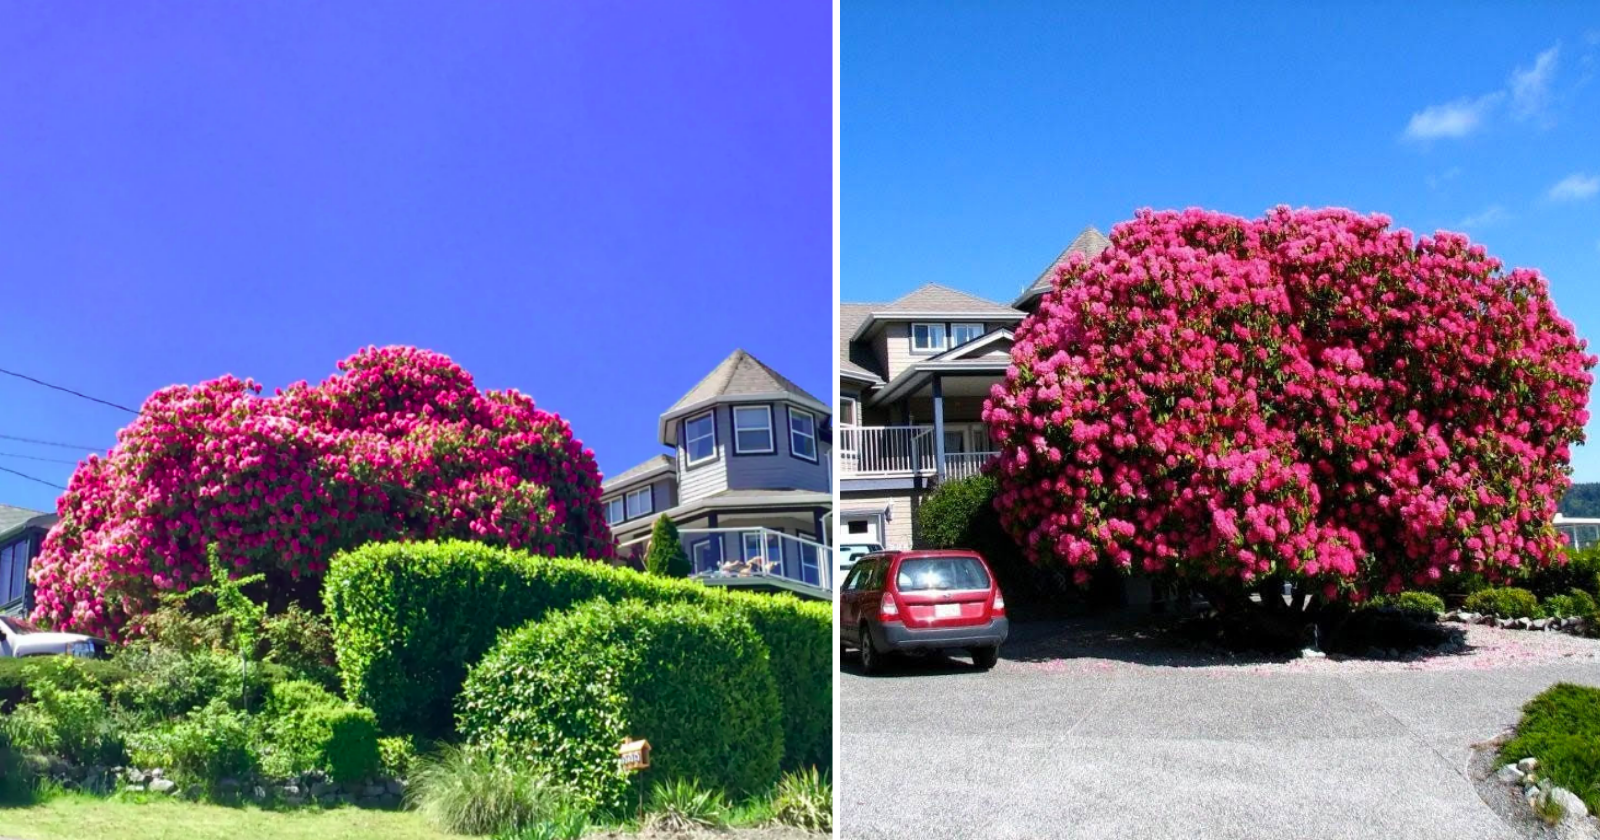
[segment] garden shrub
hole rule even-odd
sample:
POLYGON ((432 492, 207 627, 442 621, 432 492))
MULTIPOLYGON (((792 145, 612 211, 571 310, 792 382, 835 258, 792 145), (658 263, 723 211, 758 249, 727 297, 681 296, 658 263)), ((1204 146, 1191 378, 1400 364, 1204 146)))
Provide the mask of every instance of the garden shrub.
POLYGON ((418 757, 415 741, 411 736, 390 736, 377 738, 377 744, 379 759, 379 769, 384 775, 391 778, 404 779, 409 777, 418 757))
POLYGON ((1406 587, 1432 588, 1445 573, 1468 569, 1501 583, 1527 565, 1547 566, 1562 546, 1550 522, 1569 480, 1570 448, 1582 442, 1596 359, 1551 298, 1547 282, 1533 269, 1510 269, 1460 233, 1416 236, 1385 217, 1342 210, 1278 207, 1253 220, 1203 210, 1143 211, 1112 229, 1108 248, 1096 255, 1071 254, 1055 272, 1042 304, 1016 327, 1010 368, 986 401, 981 415, 997 444, 998 509, 1008 531, 1035 564, 1066 566, 1082 584, 1104 563, 1131 572, 1269 591, 1286 580, 1324 604, 1406 587))
MULTIPOLYGON (((916 530, 915 544, 918 548, 939 549, 967 549, 977 551, 988 562, 1007 601, 1008 611, 1015 617, 1057 612, 1065 601, 1078 600, 1070 581, 1054 570, 1038 568, 1027 562, 1020 548, 1002 526, 995 504, 996 482, 992 476, 981 474, 942 482, 922 500, 913 517, 916 530)), ((1120 597, 1120 581, 1115 589, 1120 597)))
POLYGON ((238 655, 203 649, 188 653, 154 645, 134 645, 125 650, 119 658, 130 674, 119 688, 119 703, 151 720, 171 720, 218 700, 240 709, 258 708, 275 680, 283 675, 281 669, 243 661, 238 655))
POLYGON ((110 695, 130 676, 122 662, 59 656, 48 657, 0 658, 0 714, 7 713, 18 704, 32 697, 34 685, 45 684, 64 689, 93 688, 110 695))
POLYGON ((680 578, 689 576, 691 569, 691 565, 680 538, 677 527, 670 517, 663 514, 654 522, 648 551, 645 556, 644 567, 648 573, 659 576, 680 578))
POLYGON ((408 781, 406 795, 407 803, 437 828, 455 834, 480 835, 508 835, 556 821, 572 811, 569 792, 543 772, 519 762, 497 760, 483 751, 451 745, 443 748, 438 755, 419 759, 408 781))
POLYGON ((330 555, 375 540, 458 536, 567 556, 610 557, 614 547, 599 504, 600 477, 592 452, 575 439, 568 423, 516 391, 480 391, 469 373, 441 354, 409 347, 368 348, 337 364, 339 372, 318 384, 298 383, 266 397, 256 383, 228 375, 192 386, 174 385, 151 394, 108 454, 88 457, 74 472, 57 504, 61 520, 49 531, 35 564, 35 618, 50 625, 120 639, 127 621, 155 609, 162 595, 194 588, 212 578, 205 551, 213 547, 235 576, 266 574, 261 599, 274 613, 293 601, 314 605, 330 555))
POLYGON ((700 604, 593 601, 529 624, 506 636, 471 671, 459 699, 461 732, 469 741, 508 761, 526 760, 572 788, 581 801, 602 811, 616 812, 626 804, 632 778, 658 784, 687 779, 732 794, 765 789, 777 780, 782 747, 779 703, 766 648, 748 620, 730 610, 707 610, 700 604), (651 768, 633 776, 617 767, 617 745, 630 738, 644 738, 652 744, 651 768))
POLYGON ((306 610, 297 605, 291 605, 284 612, 266 617, 262 625, 262 634, 265 641, 263 660, 281 666, 294 678, 308 680, 331 690, 337 689, 339 685, 338 669, 333 647, 331 628, 324 616, 306 610))
POLYGON ((1583 590, 1575 589, 1564 595, 1554 595, 1547 598, 1542 602, 1540 611, 1544 616, 1561 618, 1578 617, 1592 620, 1596 617, 1597 605, 1595 599, 1583 590))
POLYGON ((1538 695, 1526 704, 1513 738, 1501 747, 1500 757, 1503 762, 1514 762, 1529 757, 1538 758, 1540 775, 1555 785, 1566 788, 1581 796, 1592 813, 1600 810, 1600 688, 1559 683, 1538 695))
POLYGON ((203 707, 151 729, 130 733, 128 737, 128 750, 133 763, 142 767, 160 767, 177 777, 198 782, 209 790, 215 790, 218 783, 225 778, 242 778, 257 767, 254 732, 246 715, 232 708, 223 700, 215 699, 203 707))
POLYGON ((784 774, 772 797, 773 817, 775 822, 815 833, 830 834, 832 830, 833 796, 831 781, 827 773, 814 767, 784 774))
POLYGON ((259 720, 269 749, 262 757, 262 765, 270 774, 282 777, 308 770, 323 770, 338 783, 369 779, 379 768, 380 758, 375 715, 370 710, 358 707, 331 694, 319 685, 308 681, 290 681, 274 685, 259 720))
POLYGON ((123 755, 123 736, 103 694, 92 688, 65 689, 46 684, 36 688, 33 701, 21 704, 0 720, 0 728, 5 729, 10 740, 19 750, 60 758, 77 765, 115 764, 123 755))
POLYGON ((1564 551, 1565 561, 1531 569, 1518 583, 1541 598, 1562 595, 1578 590, 1593 595, 1600 595, 1600 545, 1594 545, 1580 551, 1569 547, 1564 551))
POLYGON ((785 767, 831 764, 833 651, 832 604, 801 602, 793 597, 719 591, 693 581, 658 577, 581 560, 538 557, 476 543, 453 541, 440 543, 390 543, 369 545, 334 557, 324 593, 347 698, 373 709, 385 733, 437 737, 452 730, 452 704, 470 666, 493 645, 499 633, 592 598, 685 602, 701 607, 724 606, 746 616, 770 651, 782 708, 772 710, 784 727, 785 767))
POLYGON ((1383 595, 1372 598, 1364 605, 1370 608, 1390 608, 1405 612, 1432 615, 1444 612, 1446 608, 1443 600, 1433 593, 1417 591, 1404 591, 1394 595, 1383 595))
POLYGON ((1536 596, 1528 590, 1512 587, 1491 587, 1479 591, 1469 596, 1463 604, 1464 611, 1494 615, 1503 618, 1530 618, 1537 615, 1539 608, 1536 596))

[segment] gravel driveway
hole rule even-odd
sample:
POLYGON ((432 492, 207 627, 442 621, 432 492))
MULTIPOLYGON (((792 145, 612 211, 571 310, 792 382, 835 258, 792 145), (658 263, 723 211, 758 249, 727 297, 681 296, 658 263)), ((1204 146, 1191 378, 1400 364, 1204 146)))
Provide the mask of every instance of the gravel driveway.
POLYGON ((1321 659, 1249 662, 1191 652, 1152 638, 1137 625, 1084 621, 1019 626, 993 672, 975 674, 963 660, 907 660, 877 679, 859 675, 853 653, 846 655, 841 682, 841 751, 838 770, 840 838, 1304 838, 1431 838, 1499 840, 1519 836, 1480 799, 1466 772, 1473 745, 1492 739, 1515 722, 1525 701, 1559 680, 1600 685, 1600 641, 1553 634, 1467 627, 1467 652, 1407 662, 1321 659))

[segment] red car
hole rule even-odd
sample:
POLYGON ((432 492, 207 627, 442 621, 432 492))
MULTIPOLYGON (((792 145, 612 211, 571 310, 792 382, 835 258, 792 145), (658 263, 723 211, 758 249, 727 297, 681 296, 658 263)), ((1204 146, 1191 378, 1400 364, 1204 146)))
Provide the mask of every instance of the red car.
POLYGON ((879 673, 886 653, 911 650, 966 649, 978 669, 992 669, 1009 629, 1003 597, 987 564, 977 552, 958 550, 883 551, 860 558, 842 584, 839 597, 841 645, 859 649, 863 672, 879 673))

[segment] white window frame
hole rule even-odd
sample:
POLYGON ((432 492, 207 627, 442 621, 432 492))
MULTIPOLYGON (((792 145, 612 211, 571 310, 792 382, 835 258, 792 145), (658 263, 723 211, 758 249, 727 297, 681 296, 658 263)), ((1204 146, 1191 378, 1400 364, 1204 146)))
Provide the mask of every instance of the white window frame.
POLYGON ((817 417, 811 412, 790 407, 788 411, 791 454, 795 457, 813 463, 818 463, 818 452, 816 435, 817 417), (797 437, 810 442, 811 454, 807 456, 798 450, 795 445, 797 437), (795 429, 795 417, 803 417, 810 423, 811 429, 809 433, 795 429))
POLYGON ((694 543, 691 547, 691 562, 693 570, 696 574, 708 571, 716 571, 721 564, 712 557, 711 550, 715 543, 714 539, 705 539, 694 543), (702 559, 708 561, 703 568, 702 559))
POLYGON ((972 322, 959 322, 950 324, 949 345, 952 349, 958 347, 982 337, 986 332, 982 323, 972 322), (971 337, 960 341, 956 340, 956 333, 964 329, 975 330, 971 337))
POLYGON ((848 396, 840 396, 840 427, 852 427, 857 425, 859 420, 859 403, 856 398, 848 396))
POLYGON ((713 460, 717 457, 716 438, 716 422, 713 410, 686 419, 684 427, 684 449, 687 466, 692 466, 713 460), (692 444, 706 439, 710 440, 709 454, 697 459, 693 457, 692 444), (692 436, 690 430, 693 425, 701 420, 710 420, 709 430, 707 434, 692 436))
POLYGON ((760 454, 771 454, 776 452, 776 440, 771 405, 756 405, 733 406, 731 411, 732 425, 733 450, 735 455, 760 454), (740 413, 752 413, 760 411, 765 418, 764 429, 767 435, 767 445, 765 449, 753 448, 745 448, 740 444, 740 431, 757 431, 759 427, 740 427, 740 413))
POLYGON ((913 322, 910 329, 910 342, 912 353, 936 353, 945 351, 949 348, 948 339, 948 331, 946 323, 926 322, 913 322), (927 346, 918 346, 917 333, 919 327, 926 329, 929 340, 927 346), (937 334, 937 342, 932 341, 937 334))
POLYGON ((619 496, 606 501, 606 520, 608 525, 618 524, 627 520, 625 501, 625 497, 619 496), (620 508, 620 513, 617 517, 613 518, 612 513, 612 506, 617 504, 620 508))
POLYGON ((627 519, 633 519, 648 515, 653 512, 653 496, 651 487, 647 486, 640 489, 631 491, 625 495, 625 511, 627 519), (632 510, 635 498, 642 495, 644 500, 640 510, 636 513, 632 510))

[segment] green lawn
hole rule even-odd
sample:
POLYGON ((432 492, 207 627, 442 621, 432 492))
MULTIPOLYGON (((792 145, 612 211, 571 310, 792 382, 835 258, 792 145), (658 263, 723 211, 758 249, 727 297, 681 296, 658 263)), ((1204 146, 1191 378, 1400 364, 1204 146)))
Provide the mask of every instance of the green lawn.
POLYGON ((1592 813, 1600 806, 1600 688, 1561 683, 1543 692, 1528 703, 1513 739, 1501 748, 1501 761, 1514 762, 1527 757, 1538 758, 1538 774, 1582 797, 1592 813))
POLYGON ((230 807, 165 800, 141 802, 111 800, 79 795, 58 795, 41 804, 22 807, 0 806, 0 837, 24 840, 109 840, 114 837, 129 840, 322 840, 336 837, 351 840, 438 840, 455 837, 432 829, 417 813, 340 808, 328 810, 267 811, 251 807, 230 807))

